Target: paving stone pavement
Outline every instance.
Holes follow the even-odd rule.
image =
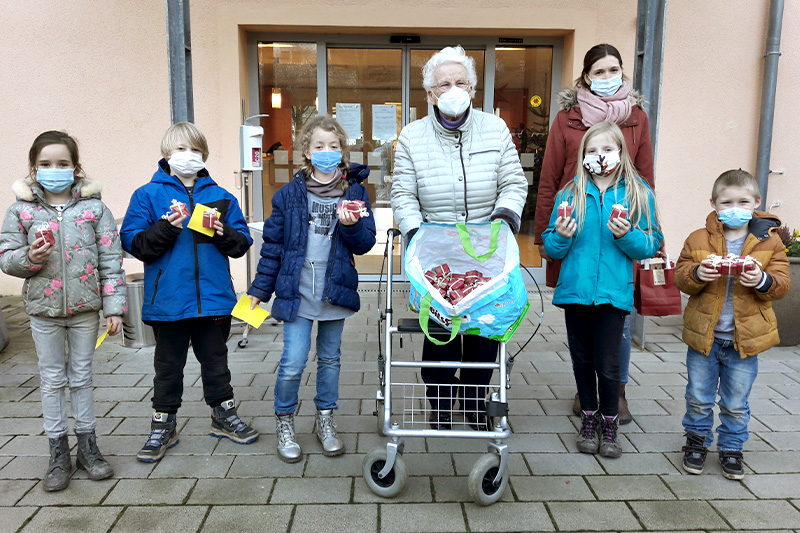
[[[376,432],[375,399],[378,383],[378,293],[374,284],[361,284],[362,311],[346,321],[342,350],[339,411],[334,416],[348,452],[338,458],[325,458],[313,434],[315,363],[310,361],[301,385],[297,427],[305,458],[297,464],[284,464],[276,455],[272,402],[275,372],[282,350],[282,327],[270,321],[249,336],[249,345],[240,349],[241,327],[231,336],[229,363],[240,414],[262,432],[258,442],[245,446],[208,436],[210,409],[203,403],[199,366],[190,355],[185,374],[184,404],[178,415],[181,440],[158,465],[137,462],[135,456],[149,430],[153,348],[133,349],[121,346],[118,339],[107,340],[95,353],[94,378],[100,447],[116,471],[113,479],[93,483],[83,471],[75,471],[67,491],[44,493],[39,482],[47,466],[48,446],[43,434],[35,350],[19,297],[4,297],[0,302],[13,341],[0,355],[0,532],[157,532],[237,531],[282,532],[637,531],[800,531],[800,347],[775,348],[760,355],[760,373],[751,398],[751,434],[745,450],[746,476],[740,483],[722,478],[713,447],[704,475],[690,476],[681,470],[683,397],[686,375],[680,316],[648,320],[646,350],[633,350],[628,395],[635,422],[621,428],[624,456],[613,460],[577,453],[574,442],[578,421],[570,412],[574,388],[562,312],[550,304],[551,294],[544,294],[544,322],[536,335],[519,355],[511,372],[509,460],[510,482],[500,501],[489,508],[472,504],[467,483],[472,466],[487,450],[486,439],[406,438],[404,459],[410,475],[404,491],[391,501],[370,492],[362,476],[363,457],[371,450],[385,447],[387,439]],[[420,359],[421,335],[393,339],[393,358]],[[534,331],[539,318],[532,312],[507,347],[514,354]],[[394,312],[401,317],[412,316],[406,309],[402,284],[395,294]],[[539,293],[530,293],[534,309],[539,305]],[[404,379],[416,380],[416,371],[404,371]]]

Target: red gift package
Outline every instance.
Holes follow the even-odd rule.
[[[368,217],[369,215],[364,202],[359,200],[353,200],[349,201],[343,201],[341,204],[342,209],[350,212],[357,216],[356,218],[364,217]]]
[[[702,262],[722,275],[735,276],[739,275],[745,271],[755,270],[757,266],[761,266],[761,262],[750,256],[738,256],[734,254],[728,254],[725,258],[715,254],[711,254]]]
[[[203,214],[202,226],[205,228],[213,228],[215,223],[219,218],[219,211],[215,208],[209,208],[204,211]]]
[[[558,207],[557,212],[557,216],[563,218],[568,219],[566,218],[571,218],[572,212],[572,207],[568,202],[564,201]]]
[[[179,213],[187,217],[190,215],[188,208],[185,203],[179,202],[175,199],[173,199],[170,208],[173,213]]]
[[[49,225],[42,225],[36,230],[34,235],[35,239],[43,238],[45,242],[50,244],[51,246],[55,246],[55,238],[53,233]],[[43,242],[42,246],[45,244]]]
[[[610,217],[610,219],[618,218],[625,219],[627,218],[628,213],[625,207],[621,204],[612,204],[612,211]]]

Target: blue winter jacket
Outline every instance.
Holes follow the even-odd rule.
[[[253,242],[236,198],[214,182],[205,170],[199,172],[191,194],[178,178],[170,175],[168,163],[162,159],[150,182],[136,190],[131,199],[120,231],[123,249],[144,262],[144,297],[142,316],[144,321],[172,321],[203,316],[229,316],[236,302],[228,257],[242,257]],[[209,237],[185,227],[190,219],[184,219],[183,228],[173,227],[162,215],[168,214],[173,198],[186,204],[192,214],[197,203],[217,208],[223,227],[222,238],[215,233]]]
[[[555,229],[558,205],[565,200],[571,203],[572,195],[563,190],[558,194],[548,227],[542,235],[546,253],[554,259],[563,260],[553,299],[554,305],[561,306],[569,304],[593,305],[608,304],[627,312],[631,311],[633,304],[633,260],[653,257],[659,247],[663,237],[653,215],[655,211],[654,196],[648,185],[649,196],[648,200],[651,218],[641,222],[638,228],[634,228],[618,240],[606,226],[614,203],[624,204],[626,179],[622,178],[616,189],[607,189],[603,195],[592,181],[587,184],[586,209],[583,229],[568,239],[558,234]],[[645,232],[649,227],[653,227],[652,238]]]
[[[305,258],[309,227],[308,199],[304,173],[300,171],[294,175],[293,180],[279,189],[272,199],[272,215],[264,222],[261,255],[255,278],[247,293],[266,302],[275,294],[271,312],[276,319],[290,322],[295,320],[301,301],[299,288],[302,265]],[[369,251],[376,243],[376,231],[374,217],[371,212],[367,190],[358,183],[368,172],[361,166],[351,164],[355,169],[347,174],[351,185],[345,192],[345,200],[363,200],[370,214],[361,218],[353,226],[346,226],[335,221],[330,254],[325,275],[325,287],[322,298],[327,303],[358,311],[360,307],[360,300],[357,290],[358,278],[353,255],[362,255]]]

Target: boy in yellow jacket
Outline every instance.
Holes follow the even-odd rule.
[[[757,182],[752,175],[740,169],[725,172],[715,181],[712,191],[711,206],[715,209],[707,217],[705,227],[694,231],[686,240],[676,267],[675,284],[690,297],[684,313],[683,341],[688,345],[687,361],[688,379],[685,397],[687,408],[683,423],[686,434],[683,469],[692,474],[702,474],[708,446],[713,442],[713,410],[718,388],[720,397],[717,449],[724,476],[729,479],[743,479],[742,448],[749,435],[747,425],[750,418],[748,399],[758,371],[757,354],[779,343],[777,324],[771,302],[784,297],[790,287],[789,266],[784,247],[777,233],[781,223],[774,215],[754,210],[761,200]],[[714,261],[709,259],[710,254],[723,257],[731,254],[755,258],[754,268],[737,275],[723,275],[718,272]]]

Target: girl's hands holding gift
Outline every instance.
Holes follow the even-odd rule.
[[[46,262],[53,250],[53,246],[42,237],[38,237],[32,244],[28,252],[29,261],[35,264],[41,264]]]
[[[628,233],[631,228],[631,224],[626,218],[616,217],[614,218],[610,218],[607,223],[607,226],[614,236],[617,239],[622,237]]]
[[[350,226],[355,224],[359,220],[355,213],[344,209],[343,210],[341,202],[337,208],[337,215],[339,219],[340,223],[346,226]]]
[[[755,268],[743,271],[739,276],[739,280],[742,285],[749,288],[754,288],[761,282],[763,274],[762,271],[758,265],[753,265]]]
[[[576,222],[574,218],[564,218],[559,216],[556,220],[555,227],[557,233],[563,237],[568,239],[572,237],[576,230],[577,226]]]

